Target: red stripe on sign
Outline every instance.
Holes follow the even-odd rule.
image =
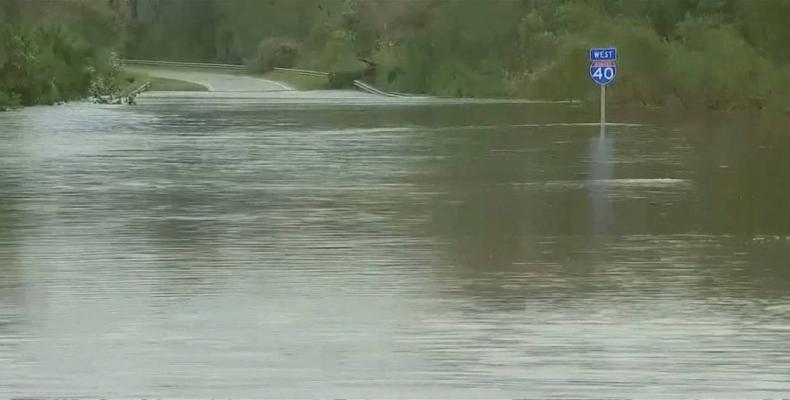
[[[591,67],[614,67],[616,64],[616,62],[612,60],[601,60],[597,61],[591,61],[590,63]]]

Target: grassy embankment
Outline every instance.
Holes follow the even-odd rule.
[[[121,85],[120,95],[123,96],[140,87],[149,81],[151,84],[147,90],[150,91],[208,91],[206,87],[197,83],[186,81],[152,76],[142,71],[134,69],[124,69],[121,75],[122,84]]]
[[[232,74],[266,79],[284,83],[298,90],[322,90],[331,88],[327,77],[305,75],[290,71],[282,71],[274,70],[264,73],[255,73],[244,70],[216,68],[185,67],[177,66],[154,67],[133,65],[124,68],[125,79],[128,83],[125,93],[141,86],[147,80],[151,81],[150,91],[206,91],[205,87],[196,83],[174,79],[155,77],[154,70],[160,70],[164,69],[171,72],[184,71],[192,72]]]
[[[322,90],[330,88],[328,77],[304,75],[289,71],[280,71],[274,70],[261,75],[256,74],[251,76],[261,77],[267,79],[285,83],[299,90]]]

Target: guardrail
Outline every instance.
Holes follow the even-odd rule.
[[[390,97],[403,98],[427,98],[423,95],[408,94],[392,92],[387,92],[377,88],[367,83],[360,80],[354,80],[353,85],[358,89],[365,92],[382,96]]]
[[[365,92],[378,95],[390,97],[397,97],[399,96],[385,92],[366,83],[359,80],[354,80],[353,85],[359,89]]]
[[[151,82],[150,81],[146,81],[145,83],[136,89],[130,92],[127,96],[136,96],[146,91],[151,86]]]
[[[129,65],[144,65],[163,66],[186,67],[213,68],[222,69],[245,70],[248,68],[243,65],[228,64],[208,63],[186,62],[167,61],[147,60],[124,59],[122,62]],[[303,75],[312,76],[328,77],[330,74],[327,72],[290,68],[284,68],[274,67],[275,71],[291,72]]]
[[[309,76],[313,76],[328,77],[330,74],[327,72],[316,71],[300,69],[287,68],[283,68],[275,67],[274,70],[277,71],[291,72],[295,73]]]
[[[187,67],[213,68],[222,69],[245,70],[248,68],[243,65],[226,64],[206,63],[184,62],[165,61],[145,60],[134,60],[126,59],[121,62],[130,65],[147,65],[164,66]]]
[[[121,62],[130,65],[145,65],[164,66],[187,67],[214,68],[222,69],[247,70],[247,66],[228,64],[205,63],[185,62],[147,60],[132,60],[126,59]],[[383,91],[371,85],[356,79],[352,84],[359,89],[366,92],[378,95],[390,97],[422,97],[397,93],[391,93]],[[275,71],[289,72],[308,76],[329,77],[331,73],[318,71],[301,69],[274,67]]]

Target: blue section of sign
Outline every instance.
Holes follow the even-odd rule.
[[[589,51],[589,61],[613,61],[617,59],[617,52],[616,48],[591,48]]]
[[[616,64],[612,61],[600,61],[596,62],[594,61],[590,63],[589,71],[591,79],[596,83],[600,85],[607,85],[612,83],[616,75]]]

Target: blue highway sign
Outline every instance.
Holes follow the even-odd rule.
[[[589,71],[591,79],[596,83],[600,85],[607,85],[612,83],[616,74],[616,63],[613,61],[591,61],[590,64]]]
[[[617,58],[617,48],[591,48],[589,51],[589,61],[615,61]]]

